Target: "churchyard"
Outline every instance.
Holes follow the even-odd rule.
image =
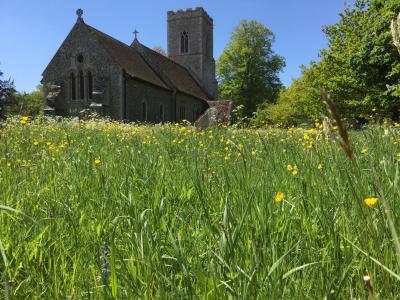
[[[24,45],[13,44],[2,60],[18,62],[11,69],[20,80],[29,72],[38,74],[16,50],[26,46],[27,36],[41,36],[40,49],[29,48],[29,53],[41,53],[47,48],[57,52],[45,55],[43,77],[35,91],[29,93],[16,89],[13,78],[0,72],[0,299],[387,299],[399,299],[400,291],[400,184],[400,2],[396,0],[358,0],[345,5],[336,22],[322,27],[327,43],[318,53],[318,61],[303,56],[299,75],[286,85],[279,79],[287,60],[273,49],[276,36],[266,25],[273,16],[290,21],[288,63],[293,64],[292,53],[301,53],[316,38],[305,31],[301,34],[302,23],[324,17],[316,2],[301,12],[291,4],[282,9],[257,9],[264,12],[275,11],[266,21],[240,20],[216,62],[213,53],[214,22],[203,7],[167,11],[168,53],[161,47],[149,48],[140,42],[135,28],[133,41],[120,41],[93,27],[89,23],[116,33],[93,6],[85,22],[82,9],[77,9],[64,42],[60,45],[44,28],[58,29],[57,35],[64,36],[67,30],[54,23],[61,6],[47,13],[55,18],[42,18],[44,4],[39,13],[25,8],[15,9],[5,28],[46,20],[39,34],[24,26]],[[218,16],[217,29],[227,21],[217,8],[212,10]],[[304,16],[302,21],[281,17],[291,9],[293,15]],[[113,12],[113,24],[125,18]],[[293,23],[300,41],[293,40]],[[21,11],[30,11],[29,15],[18,18]],[[118,3],[126,12],[132,10]],[[155,14],[152,7],[147,16]]]
[[[399,195],[400,129],[398,124],[372,125],[365,129],[350,132],[349,146],[355,156],[351,160],[339,145],[340,137],[336,128],[328,139],[323,138],[322,125],[318,123],[310,129],[295,128],[283,129],[268,127],[257,129],[239,129],[223,126],[198,131],[188,124],[138,125],[101,120],[55,119],[21,117],[8,119],[0,129],[0,252],[0,299],[155,299],[201,298],[206,299],[368,299],[396,299],[400,293],[400,276],[397,228],[390,227],[400,219]]]

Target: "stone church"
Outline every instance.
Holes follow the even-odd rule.
[[[213,56],[213,20],[203,8],[174,11],[168,12],[168,55],[165,56],[141,44],[136,35],[131,45],[125,44],[85,23],[82,17],[83,11],[79,9],[76,23],[42,74],[46,104],[45,113],[61,116],[74,116],[86,109],[92,109],[105,116],[120,120],[155,123],[162,122],[187,120],[192,122],[198,119],[209,107],[214,105],[217,92],[217,83],[215,77],[215,62]]]

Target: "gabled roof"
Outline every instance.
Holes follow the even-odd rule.
[[[96,38],[107,52],[111,55],[115,62],[125,70],[130,76],[135,77],[153,84],[163,88],[168,89],[168,88],[165,84],[145,62],[137,51],[131,47],[121,42],[90,26],[85,24],[88,29]]]
[[[171,83],[180,91],[187,94],[195,96],[202,99],[209,100],[209,98],[205,92],[200,86],[187,69],[183,66],[163,55],[141,44],[140,44],[147,55],[150,59],[168,78]]]
[[[211,100],[207,94],[201,87],[196,80],[185,67],[141,44],[136,40],[143,52],[139,51],[136,46],[129,46],[94,28],[86,24],[85,25],[88,29],[96,38],[104,49],[111,55],[115,62],[131,76],[145,81],[166,89],[171,90],[171,86],[177,90],[203,100]],[[168,79],[168,83],[163,81]],[[146,58],[143,57],[145,54]]]

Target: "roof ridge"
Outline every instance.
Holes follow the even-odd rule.
[[[165,84],[159,77],[148,65],[143,59],[140,54],[137,50],[124,43],[101,31],[89,25],[85,24],[90,34],[94,35],[94,37],[100,44],[108,53],[116,64],[117,64],[127,72],[131,76],[148,82],[154,84],[163,88],[170,89]],[[151,76],[146,78],[146,70],[139,67],[134,69],[132,67],[127,67],[126,60],[133,62],[136,55],[142,60],[142,64],[151,71]],[[126,53],[125,57],[123,58],[116,54],[113,48],[118,47]],[[110,43],[115,45],[110,47]]]
[[[154,72],[160,79],[162,81],[168,86],[174,90],[179,90],[168,77],[161,69],[157,64],[153,62],[153,61],[143,50],[144,47],[145,49],[154,51],[141,43],[140,43],[136,38],[130,47],[134,49],[135,49],[145,62]],[[142,48],[143,49],[138,49],[138,47]]]
[[[198,86],[207,96],[208,97],[210,97],[205,89],[198,81],[193,75],[191,71],[185,66],[164,55],[144,45],[138,41],[139,44],[143,47],[153,52],[161,57],[162,57],[176,65],[184,69],[188,74],[195,82]]]
[[[119,43],[124,46],[131,48],[130,46],[119,40],[99,30],[94,27],[89,25],[85,23],[83,24],[90,28],[91,29],[98,32],[99,33]]]
[[[138,41],[141,45],[151,51],[160,56],[177,65],[183,68],[189,72],[189,71],[186,67],[181,64],[180,64],[168,57],[148,47],[144,45]]]

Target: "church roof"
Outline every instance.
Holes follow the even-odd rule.
[[[165,84],[154,72],[146,63],[142,58],[138,52],[134,49],[104,33],[88,25],[86,25],[90,32],[94,34],[97,39],[109,54],[112,56],[116,63],[120,65],[130,76],[135,77],[148,82],[164,88],[169,89]]]
[[[210,99],[206,92],[202,89],[198,83],[186,68],[163,55],[158,53],[139,43],[143,51],[141,54],[136,47],[129,46],[94,28],[85,24],[89,30],[100,42],[105,49],[122,68],[131,76],[145,81],[166,89],[170,89],[171,83],[174,88],[181,92],[188,94],[200,99],[206,100]],[[162,80],[166,77],[167,83]],[[153,63],[157,67],[151,67]],[[146,55],[147,59],[141,56]],[[150,58],[151,65],[148,60]]]
[[[199,98],[209,100],[209,98],[205,92],[196,81],[188,70],[183,66],[163,55],[141,44],[146,54],[154,64],[156,64],[161,71],[167,76],[169,80],[178,90],[187,94],[195,96]]]

